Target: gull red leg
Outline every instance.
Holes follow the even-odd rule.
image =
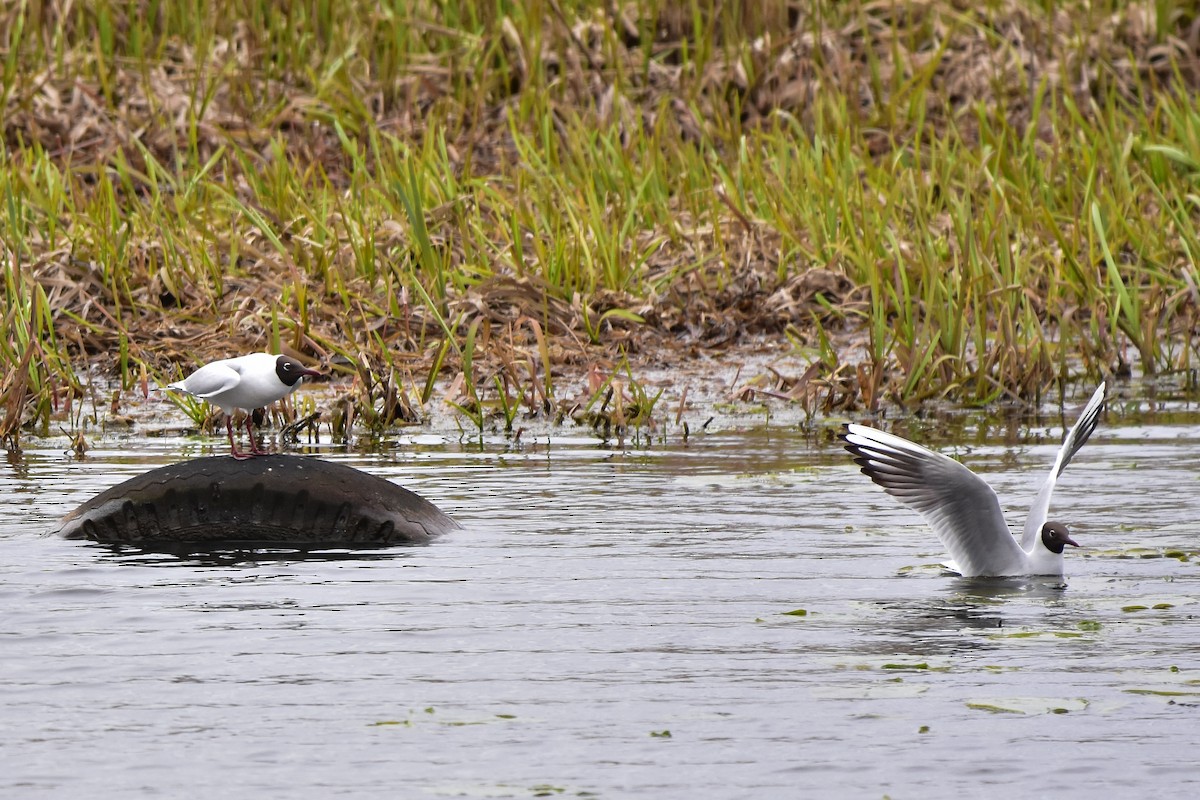
[[[245,428],[250,441],[251,451],[252,455],[268,455],[269,452],[259,447],[255,440],[252,429],[252,412],[246,415],[245,424]]]
[[[246,460],[252,456],[238,451],[234,440],[233,429],[233,414],[227,414],[227,430],[232,456],[237,460]]]

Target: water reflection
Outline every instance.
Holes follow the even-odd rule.
[[[1058,598],[1067,587],[1066,581],[1060,576],[1022,576],[1018,577],[955,577],[946,588],[946,593],[960,597],[965,601],[981,603],[994,603],[1014,597],[1031,598]]]
[[[907,637],[913,634],[928,633],[942,634],[949,631],[998,629],[1004,625],[1003,611],[990,600],[974,601],[959,597],[935,598],[921,600],[877,603],[879,607],[892,616],[887,626],[890,634],[901,634]]]
[[[390,549],[368,548],[359,549],[344,547],[326,549],[295,547],[224,547],[202,542],[162,542],[149,546],[87,542],[85,546],[100,552],[103,560],[121,565],[136,566],[232,566],[270,563],[359,561],[363,562],[395,560],[404,558],[413,546],[398,546]]]
[[[28,466],[21,450],[6,449],[5,454],[5,459],[13,477],[22,481],[27,480],[29,475]]]
[[[880,602],[875,604],[887,618],[880,626],[880,634],[899,653],[922,656],[944,656],[997,649],[995,637],[1028,624],[1031,618],[1057,617],[1054,604],[1045,602],[1061,600],[1068,585],[1061,578],[1024,576],[1001,578],[951,578],[941,592],[923,598]]]

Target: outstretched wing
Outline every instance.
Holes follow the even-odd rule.
[[[1047,520],[1050,501],[1057,479],[1065,469],[1073,457],[1088,439],[1096,427],[1105,402],[1106,384],[1102,382],[1093,395],[1075,423],[1067,434],[1057,456],[1053,468],[1041,487],[1032,505],[1024,527],[1021,542],[1022,547],[1026,549],[1030,548]]]
[[[1026,556],[1007,527],[996,495],[989,485],[960,463],[897,436],[857,424],[848,424],[840,437],[863,473],[887,492],[923,516],[947,550],[964,576],[1022,574],[1026,569]]]

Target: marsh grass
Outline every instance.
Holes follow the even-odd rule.
[[[982,404],[1004,397],[1034,401],[1055,384],[1110,374],[1190,372],[1197,356],[1200,142],[1195,13],[1164,2],[991,3],[968,9],[949,2],[712,3],[666,0],[453,4],[198,2],[52,2],[7,4],[0,12],[4,318],[0,347],[4,440],[71,422],[85,389],[77,375],[96,365],[128,391],[144,380],[163,382],[207,359],[260,349],[289,352],[333,371],[344,388],[328,413],[336,436],[419,421],[436,400],[439,376],[466,428],[513,427],[523,416],[572,417],[563,383],[601,366],[610,385],[587,403],[610,427],[645,422],[658,397],[639,393],[639,358],[669,363],[694,350],[728,351],[761,336],[812,358],[802,386],[765,382],[810,413],[943,399]]]

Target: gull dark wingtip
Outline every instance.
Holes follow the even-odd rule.
[[[1107,390],[1105,382],[1101,382],[1072,428],[1069,430],[1062,454],[1055,467],[1054,472],[1055,477],[1061,475],[1077,453],[1088,440],[1097,427],[1101,416],[1107,406]]]

